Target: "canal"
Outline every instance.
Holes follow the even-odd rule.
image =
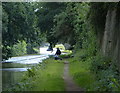
[[[0,70],[2,70],[2,88],[4,91],[4,89],[12,87],[13,85],[19,82],[22,78],[24,74],[27,70],[28,69],[32,68],[31,67],[36,65],[43,61],[45,59],[49,57],[49,55],[54,55],[56,50],[57,49],[53,49],[53,52],[49,51],[45,51],[48,49],[46,48],[40,48],[40,55],[32,55],[22,56],[9,58],[9,59],[2,63],[2,69],[1,68]]]

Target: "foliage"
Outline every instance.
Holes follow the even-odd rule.
[[[118,66],[117,68],[116,64],[115,60],[114,60],[110,58],[108,57],[110,56],[102,56],[101,52],[100,54],[100,49],[102,44],[103,34],[105,27],[106,17],[108,9],[109,10],[114,9],[118,7],[118,3],[90,3],[90,15],[89,17],[91,25],[93,28],[92,30],[94,31],[97,37],[97,39],[96,39],[98,43],[96,43],[97,46],[94,48],[96,48],[94,52],[93,49],[91,52],[93,51],[93,53],[96,52],[94,56],[93,54],[93,61],[91,65],[91,70],[96,76],[97,81],[96,84],[98,84],[95,88],[96,91],[120,91],[120,87],[118,86],[120,86],[119,81],[120,75],[118,70]],[[92,40],[93,43],[96,40]],[[92,46],[91,44],[89,47]],[[97,47],[98,46],[99,46],[99,48]],[[94,44],[93,46],[95,46]]]
[[[95,79],[94,83],[95,84],[91,83],[91,86],[94,86],[89,90],[100,91],[119,91],[120,88],[119,81],[120,83],[119,79],[119,75],[120,77],[117,66],[116,67],[113,61],[113,60],[108,57],[105,57],[101,55],[100,54],[96,45],[97,43],[96,44],[95,34],[92,33],[91,35],[89,32],[88,37],[85,42],[84,41],[82,46],[84,46],[82,50],[77,49],[75,53],[74,51],[74,58],[77,63],[77,61],[81,62],[82,61],[85,67],[85,64],[89,64],[89,69],[92,74],[93,74]],[[78,80],[80,79],[81,81],[78,81],[80,85],[82,81],[78,76]],[[90,61],[90,65],[89,63]]]
[[[99,31],[104,31],[105,19],[107,10],[108,9],[104,7],[105,5],[105,3],[91,3],[90,6],[90,15],[87,23],[84,22],[81,26],[83,27],[81,32],[77,39],[78,41],[75,46],[74,57],[74,62],[77,64],[76,62],[83,62],[84,66],[87,66],[84,64],[88,64],[90,60],[89,68],[90,72],[91,73],[93,74],[95,79],[94,84],[92,82],[91,85],[92,86],[91,90],[98,91],[118,91],[120,90],[119,79],[120,77],[119,72],[117,66],[113,63],[115,63],[114,60],[113,60],[108,57],[101,56],[99,55],[100,53],[99,48],[100,48],[99,44],[101,43],[100,37],[101,39],[102,34],[103,33]],[[79,75],[82,73],[78,73],[78,77],[75,77],[75,80],[80,83],[77,84],[81,84],[82,81],[83,83],[83,80],[81,80],[81,76]],[[87,30],[86,28],[87,25]],[[82,19],[84,19],[83,17]],[[87,20],[86,18],[85,20]],[[99,43],[98,41],[99,39]],[[78,69],[80,69],[79,67]],[[84,78],[86,78],[85,76]],[[80,49],[81,48],[83,49]]]
[[[115,63],[111,58],[102,56],[100,54],[100,49],[102,44],[102,40],[104,32],[106,20],[106,16],[109,9],[119,8],[119,3],[105,3],[101,2],[97,3],[75,2],[59,3],[55,2],[53,3],[34,3],[36,4],[30,3],[3,3],[3,20],[2,18],[3,24],[3,58],[8,58],[6,57],[11,56],[11,47],[15,44],[16,44],[18,40],[24,40],[28,43],[35,42],[30,45],[30,46],[32,50],[33,49],[31,46],[36,46],[36,44],[42,41],[42,37],[46,36],[47,40],[50,44],[51,47],[53,45],[51,44],[60,43],[68,43],[73,46],[75,48],[73,53],[74,57],[73,59],[69,59],[70,63],[70,72],[76,82],[77,83],[82,87],[89,91],[119,91],[120,89],[120,79],[119,81],[120,75],[118,69],[118,68]],[[19,89],[28,90],[26,89],[40,90],[44,91],[45,90],[64,90],[63,85],[64,87],[63,82],[60,76],[62,72],[58,72],[63,69],[63,64],[60,63],[60,61],[57,61],[49,59],[50,60],[45,61],[43,65],[39,64],[40,65],[35,68],[29,69],[27,74],[26,77],[30,79],[25,79],[27,83],[22,83],[23,87],[19,85],[18,91]],[[57,82],[58,86],[61,82],[61,89],[56,86],[53,86],[57,84],[53,81],[59,81]],[[64,58],[68,57],[71,57],[71,53],[70,55],[62,55],[60,56]],[[36,82],[40,82],[39,86],[36,85]],[[50,80],[52,81],[48,81],[48,77]],[[33,86],[29,86],[30,83]],[[53,83],[53,85],[52,85],[49,83]],[[38,30],[41,29],[41,32]],[[45,64],[49,64],[49,66],[47,65]],[[118,9],[117,12],[119,12]],[[55,64],[52,63],[55,62]]]
[[[18,43],[14,45],[13,44],[12,51],[12,56],[19,56],[27,54],[27,53],[26,49],[27,51],[26,47],[27,45],[25,41],[18,41]]]
[[[70,67],[70,72],[73,77],[73,78],[79,86],[85,88],[86,91],[120,91],[120,84],[119,84],[120,82],[119,77],[120,79],[120,74],[118,73],[120,73],[117,67],[114,62],[110,59],[112,58],[102,56],[102,54],[101,56],[99,52],[96,56],[92,55],[85,55],[87,54],[87,50],[83,50],[83,49],[78,51],[74,54],[74,58],[68,60],[71,62]]]
[[[64,43],[68,43],[72,45],[78,44],[78,42],[81,42],[80,39],[83,39],[81,38],[85,36],[80,35],[83,30],[84,30],[84,34],[86,31],[85,31],[87,27],[86,27],[85,23],[87,22],[85,21],[87,16],[86,16],[88,12],[89,8],[88,4],[86,3],[77,3],[69,2],[71,3],[66,3],[66,6],[65,11],[64,11],[59,14],[55,16],[54,21],[55,21],[55,25],[53,29],[54,33],[55,36],[58,41]],[[59,38],[60,37],[62,38]]]
[[[34,8],[34,4],[32,3],[27,3],[23,2],[25,3],[19,2],[3,2],[2,5],[2,11],[3,9],[2,15],[3,19],[2,17],[2,40],[3,38],[2,43],[3,46],[2,53],[3,51],[2,56],[3,59],[8,59],[6,58],[11,57],[11,47],[19,41],[17,40],[21,41],[23,40],[27,42],[28,43],[34,42],[38,44],[40,44],[42,35],[38,27],[37,28],[38,20],[38,19],[35,13]],[[9,49],[7,48],[10,47]]]
[[[27,54],[35,54],[39,52],[34,49],[36,49],[34,45],[34,43],[27,43],[27,48],[26,46],[27,50]]]
[[[76,34],[76,39],[75,37],[76,42],[75,47],[78,48],[83,48],[85,47],[81,45],[83,45],[83,42],[85,42],[87,38],[88,33],[90,30],[89,19],[86,17],[88,17],[89,7],[89,3],[83,3],[79,4],[81,3],[76,3],[76,7],[74,8],[74,12],[76,9],[76,14],[73,22],[74,26],[74,30]]]
[[[86,60],[86,58],[90,57],[90,58],[96,55],[97,53],[98,48],[97,45],[96,36],[94,32],[92,30],[91,28],[89,31],[85,33],[84,31],[80,34],[83,35],[84,33],[85,37],[81,38],[83,39],[82,42],[83,43],[81,43],[78,42],[75,47],[75,49],[73,53],[74,53],[74,57],[80,61],[82,60]],[[82,45],[82,47],[80,50],[80,43]]]
[[[73,8],[74,3],[66,3],[67,6],[66,7],[65,11],[64,11],[59,14],[55,16],[54,20],[55,24],[53,29],[54,33],[55,36],[58,41],[64,43],[69,42],[67,43],[73,44],[74,42],[73,43],[74,40],[75,39],[71,37],[74,35],[74,32],[72,31],[73,29],[72,23],[74,14],[71,12],[73,12],[72,8]]]
[[[37,20],[39,20],[38,25],[38,26],[41,30],[43,34],[44,32],[46,34],[47,42],[52,43],[50,44],[55,44],[56,42],[57,41],[52,33],[53,33],[52,29],[54,24],[53,20],[54,16],[58,14],[62,11],[63,11],[65,5],[63,4],[65,3],[57,2],[46,2],[48,3],[41,2],[43,3],[38,3],[38,11],[36,11],[36,15],[37,15],[39,19]]]
[[[12,57],[12,55],[11,48],[9,46],[5,46],[3,47],[2,45],[2,60],[8,59],[8,57]]]
[[[95,73],[97,81],[96,83],[98,83],[98,86],[95,87],[96,90],[103,91],[120,91],[120,86],[119,82],[120,82],[119,80],[120,76],[117,66],[116,67],[114,62],[113,64],[113,61],[108,57],[104,57],[100,55],[98,55],[94,57],[91,67],[91,71],[94,73]]]
[[[90,3],[90,10],[89,14],[90,24],[91,24],[93,28],[95,33],[96,33],[98,41],[98,44],[101,48],[102,43],[102,39],[104,34],[105,26],[107,13],[108,11],[114,9],[118,9],[119,12],[119,3],[117,2],[111,2],[103,3],[105,2],[93,3],[94,2]]]

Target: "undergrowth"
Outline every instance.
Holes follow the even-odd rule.
[[[72,77],[73,75],[73,78],[77,84],[81,87],[86,91],[104,91],[108,92],[113,93],[117,91],[120,91],[120,73],[116,65],[115,64],[115,63],[111,58],[100,55],[100,53],[99,53],[95,55],[88,55],[86,50],[79,50],[74,54],[74,58],[69,59],[70,63],[70,73]]]
[[[120,78],[119,80],[120,76],[120,73],[117,66],[115,64],[114,60],[111,59],[111,58],[99,55],[98,55],[94,57],[93,60],[91,67],[91,73],[92,71],[95,75],[97,80],[96,82],[98,85],[97,87],[96,85],[94,89],[98,91],[108,91],[113,93],[113,91],[120,91]]]
[[[117,62],[108,56],[103,56],[100,50],[100,48],[97,39],[94,29],[93,29],[91,25],[88,32],[87,30],[87,33],[83,31],[81,34],[82,37],[83,35],[82,43],[80,43],[78,42],[75,47],[73,54],[74,54],[74,58],[72,59],[70,59],[70,72],[77,84],[79,84],[79,86],[83,88],[87,91],[97,91],[97,93],[98,93],[98,91],[112,92],[113,93],[116,91],[119,91],[120,93],[120,73],[117,64]],[[85,35],[84,37],[83,34]]]

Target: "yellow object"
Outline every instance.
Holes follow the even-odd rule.
[[[59,48],[61,50],[65,50],[65,48],[63,44],[59,44],[55,45],[55,48]]]

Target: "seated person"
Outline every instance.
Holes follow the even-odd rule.
[[[59,56],[61,53],[60,49],[58,47],[57,50],[55,54],[55,60],[61,60],[63,59],[59,58]]]

